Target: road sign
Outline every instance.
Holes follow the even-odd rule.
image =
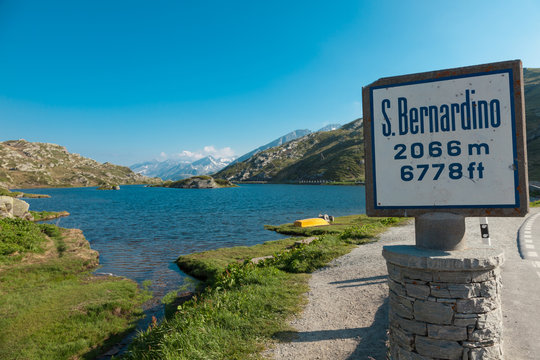
[[[368,214],[374,216],[416,216],[424,213],[442,211],[462,214],[466,216],[524,216],[528,210],[528,191],[525,142],[525,128],[522,71],[521,60],[511,61],[380,79],[363,89],[364,128],[366,161],[366,206]]]

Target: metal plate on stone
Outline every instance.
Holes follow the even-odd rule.
[[[521,60],[510,61],[387,78],[383,78],[363,88],[364,129],[366,162],[366,214],[373,216],[413,216],[440,211],[455,213],[465,216],[524,216],[528,211],[528,187],[526,163],[524,103]]]

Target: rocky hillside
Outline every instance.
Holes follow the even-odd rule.
[[[157,183],[160,179],[152,179],[135,173],[126,167],[106,163],[102,164],[78,154],[69,153],[65,147],[54,144],[44,143],[34,143],[23,140],[12,140],[10,141],[0,142],[0,186],[13,188],[48,187],[95,186],[105,183],[124,184],[151,183]]]
[[[529,168],[529,179],[535,181],[540,181],[540,69],[526,68],[524,71],[524,77],[526,117],[527,135],[527,145]]]
[[[233,164],[215,174],[214,177],[235,181],[295,182],[313,181],[356,181],[364,178],[363,158],[364,152],[363,147],[362,120],[358,119],[336,130],[312,133],[279,146],[274,147],[258,153],[243,162]]]
[[[278,138],[243,155],[231,163],[232,164],[240,162],[247,160],[256,154],[273,147],[278,146],[298,138],[300,138],[312,132],[307,129],[300,129],[291,132]]]

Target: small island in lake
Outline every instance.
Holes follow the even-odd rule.
[[[182,188],[191,189],[206,189],[223,188],[236,187],[238,186],[227,180],[221,179],[215,179],[210,176],[204,175],[200,175],[202,176],[197,176],[172,182],[171,181],[167,181],[162,184],[158,185],[149,185],[155,187]]]
[[[102,184],[96,189],[99,190],[120,190],[120,186],[116,184]]]

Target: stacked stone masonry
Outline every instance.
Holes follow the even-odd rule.
[[[501,277],[499,266],[502,262],[502,253],[498,253],[490,258],[475,262],[471,265],[456,265],[456,257],[450,253],[434,255],[427,251],[416,250],[403,252],[403,247],[385,247],[383,254],[387,260],[389,293],[389,329],[392,360],[408,359],[458,359],[462,360],[491,359],[502,359]],[[460,269],[451,272],[452,267]],[[472,259],[461,259],[468,262]]]

